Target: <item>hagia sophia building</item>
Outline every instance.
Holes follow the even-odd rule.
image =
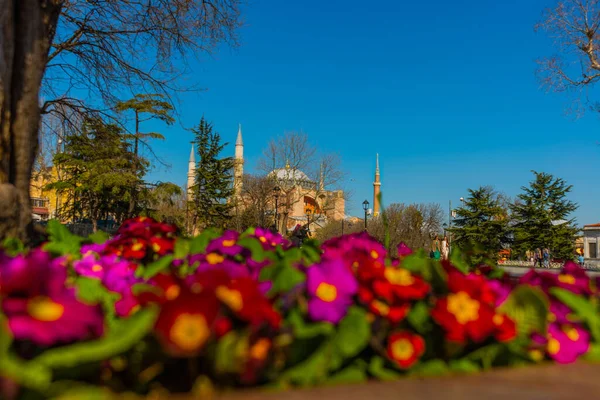
[[[325,188],[322,173],[318,182],[311,179],[302,171],[293,167],[288,162],[284,167],[275,169],[267,174],[268,178],[273,179],[275,191],[268,208],[272,209],[271,213],[276,215],[277,230],[282,233],[290,232],[298,225],[304,226],[308,224],[309,230],[314,232],[331,221],[337,221],[348,218],[345,213],[345,198],[343,190],[329,190]],[[233,182],[234,192],[234,200],[239,207],[244,207],[254,201],[244,190],[243,184],[244,164],[244,148],[241,125],[238,130],[235,147]],[[380,211],[379,199],[378,197],[381,185],[380,180],[379,160],[377,155],[375,177],[373,184],[373,205],[372,216],[378,216]],[[195,173],[196,165],[193,145],[188,164],[187,189],[187,199],[191,200],[192,191],[195,181]]]

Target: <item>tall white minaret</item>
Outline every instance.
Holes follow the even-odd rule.
[[[236,198],[240,195],[242,189],[243,173],[244,156],[243,155],[243,146],[242,131],[241,124],[239,124],[239,127],[235,147],[234,172],[234,194]]]
[[[193,197],[193,187],[195,183],[195,177],[196,165],[194,151],[194,147],[192,143],[192,145],[188,164],[187,185],[186,192],[188,201],[192,201]]]
[[[373,204],[373,215],[378,216],[380,212],[380,208],[379,197],[381,184],[380,180],[380,176],[379,159],[378,154],[376,154],[376,163],[375,178],[373,184],[373,197],[374,195]]]

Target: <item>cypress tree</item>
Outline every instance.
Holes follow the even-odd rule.
[[[195,184],[193,190],[193,203],[192,208],[195,212],[195,227],[223,227],[229,218],[233,205],[230,200],[234,193],[233,184],[233,175],[234,159],[230,157],[218,157],[227,143],[221,143],[220,135],[212,127],[203,116],[198,126],[192,130],[196,136],[194,141],[199,159],[196,168]]]
[[[573,186],[567,184],[562,178],[555,178],[552,174],[533,172],[535,177],[528,187],[522,186],[523,193],[519,194],[516,201],[511,207],[512,212],[515,222],[514,230],[515,244],[515,251],[522,255],[528,250],[532,251],[538,248],[549,248],[552,258],[567,259],[572,259],[575,249],[575,241],[578,230],[575,226],[575,219],[569,217],[579,206],[565,197],[571,192]]]
[[[470,255],[472,263],[477,264],[487,262],[493,262],[497,260],[499,251],[505,247],[510,241],[508,225],[509,221],[507,209],[503,205],[503,198],[490,187],[486,186],[474,190],[469,188],[469,195],[465,201],[464,205],[456,210],[455,228],[449,230],[453,235],[452,245]]]

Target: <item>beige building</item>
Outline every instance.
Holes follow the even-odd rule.
[[[592,260],[600,260],[600,223],[584,225],[583,230],[583,242],[584,258]]]
[[[342,220],[345,215],[345,203],[344,192],[340,190],[329,190],[325,187],[322,177],[318,183],[310,179],[303,171],[293,168],[288,163],[284,168],[276,169],[267,174],[268,178],[272,179],[274,187],[280,190],[274,191],[267,207],[276,217],[278,231],[283,233],[291,231],[298,225],[308,225],[309,230],[313,232],[326,224],[329,220]],[[238,130],[235,147],[234,170],[234,195],[237,200],[243,195],[244,148],[241,125]],[[191,189],[194,184],[195,163],[193,147],[189,161],[187,182],[188,196],[191,196]],[[238,204],[247,204],[254,199],[243,199],[249,201],[237,201]]]

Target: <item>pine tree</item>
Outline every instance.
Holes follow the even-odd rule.
[[[572,185],[568,185],[563,179],[554,177],[550,174],[534,172],[535,177],[528,187],[521,187],[523,193],[519,194],[516,201],[511,207],[512,212],[515,223],[514,229],[515,243],[514,248],[517,253],[522,255],[528,250],[533,251],[538,248],[548,248],[552,257],[562,259],[571,259],[574,255],[576,234],[578,230],[575,226],[575,220],[568,218],[579,206],[565,197],[572,189]]]
[[[195,184],[193,190],[193,203],[192,207],[195,211],[195,227],[223,227],[230,216],[233,204],[230,200],[234,193],[233,184],[233,175],[234,159],[230,157],[219,158],[219,155],[227,143],[221,144],[220,134],[213,132],[213,126],[202,117],[198,126],[192,130],[195,134],[194,142],[199,158],[196,169]]]
[[[144,159],[134,163],[134,157],[120,127],[113,124],[107,124],[98,118],[88,118],[83,125],[82,133],[67,138],[63,152],[57,154],[54,158],[55,165],[59,166],[63,172],[60,180],[49,185],[47,187],[67,194],[67,202],[62,210],[63,216],[69,219],[87,218],[91,220],[95,231],[97,220],[111,216],[118,221],[122,220],[127,214],[133,188],[140,185],[141,179],[147,167],[147,163]]]
[[[453,234],[452,242],[454,246],[464,251],[470,252],[477,249],[475,253],[471,254],[472,262],[476,264],[496,260],[499,252],[510,242],[509,231],[509,221],[507,209],[503,205],[503,197],[495,192],[491,187],[486,186],[474,190],[469,188],[469,197],[465,200],[464,205],[456,210],[457,218],[455,222],[456,227],[448,230]]]

